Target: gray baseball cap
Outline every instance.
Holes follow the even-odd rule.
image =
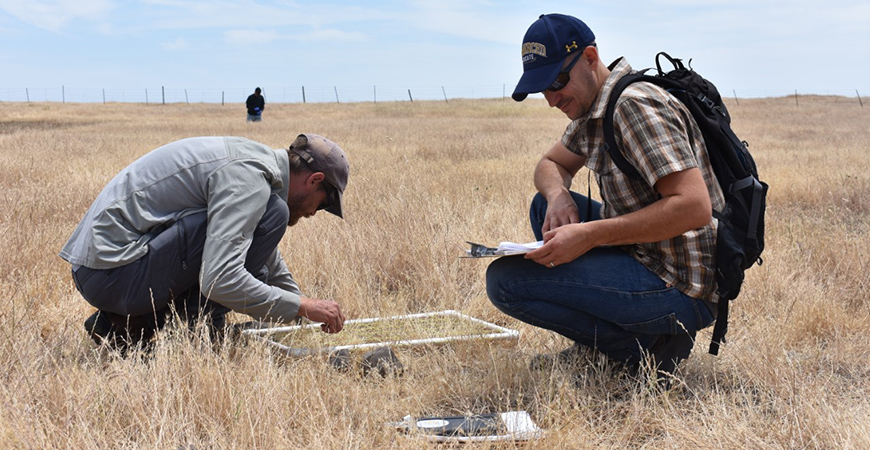
[[[347,184],[349,173],[349,164],[345,152],[335,143],[319,135],[313,134],[300,134],[289,148],[290,151],[296,154],[316,172],[323,172],[325,180],[332,189],[326,189],[330,196],[330,205],[324,210],[343,218],[342,197]]]

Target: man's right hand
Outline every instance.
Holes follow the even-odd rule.
[[[305,317],[314,322],[321,322],[321,329],[327,333],[336,333],[342,330],[345,319],[337,302],[330,300],[325,300],[300,297],[300,307],[298,313],[299,316]]]
[[[586,159],[568,150],[561,142],[557,141],[554,145],[541,159],[536,167],[534,177],[536,189],[547,199],[548,206],[542,226],[542,232],[546,233],[562,226],[580,222],[579,211],[569,191],[573,177],[585,163]]]
[[[548,198],[548,204],[541,232],[545,234],[549,231],[561,227],[561,226],[580,222],[579,211],[575,202],[567,188],[562,188],[552,198]]]

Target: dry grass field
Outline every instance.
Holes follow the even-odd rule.
[[[870,303],[870,110],[840,98],[801,97],[799,107],[792,98],[730,101],[736,131],[748,141],[770,190],[764,265],[750,269],[744,292],[734,305],[728,343],[718,358],[705,354],[710,332],[701,333],[691,359],[682,364],[676,388],[662,394],[599,361],[577,371],[530,372],[526,367],[534,353],[559,350],[567,344],[561,337],[520,324],[496,311],[486,299],[484,277],[487,260],[459,259],[466,239],[489,244],[533,241],[527,222],[527,205],[533,194],[532,169],[540,154],[558,138],[568,120],[539,100],[520,104],[498,100],[348,104],[269,105],[261,124],[246,124],[242,105],[0,104],[0,394],[0,449],[273,449],[277,448],[396,449],[428,447],[384,425],[408,415],[458,414],[526,410],[548,434],[523,449],[635,448],[870,449]],[[280,248],[306,295],[339,300],[349,319],[452,309],[521,331],[517,345],[466,344],[397,353],[406,370],[402,377],[363,376],[332,370],[322,358],[282,359],[261,344],[234,344],[214,350],[200,336],[167,329],[152,356],[123,359],[94,347],[81,325],[92,310],[75,291],[67,264],[56,255],[102,186],[121,168],[151,149],[180,138],[202,135],[239,135],[282,148],[301,132],[321,133],[344,146],[352,163],[345,222],[325,213],[289,229]],[[513,444],[481,444],[472,448],[513,448]],[[577,178],[575,188],[585,190],[585,170]]]

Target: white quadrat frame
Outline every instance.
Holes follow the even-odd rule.
[[[270,339],[270,335],[307,329],[320,329],[320,323],[313,323],[302,325],[243,330],[243,334],[264,340],[270,345],[280,350],[291,357],[300,357],[328,353],[341,350],[361,350],[389,346],[409,347],[407,346],[444,344],[457,341],[482,340],[503,340],[516,339],[520,336],[518,331],[499,326],[483,320],[469,316],[454,310],[446,310],[436,312],[422,313],[384,317],[345,320],[345,325],[397,320],[411,320],[417,318],[445,316],[453,316],[463,321],[473,322],[486,328],[489,332],[452,336],[439,336],[417,339],[359,343],[355,344],[328,346],[316,348],[298,348],[290,347],[274,340]]]

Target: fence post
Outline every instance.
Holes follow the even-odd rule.
[[[62,85],[62,103],[65,103],[65,86]]]
[[[186,87],[184,90],[185,94],[186,104],[190,105],[189,104],[189,102],[188,95]]]
[[[222,106],[224,106],[225,102],[225,93],[226,92],[222,91]]]
[[[161,86],[162,98],[162,104],[165,105],[165,86]]]
[[[739,106],[739,102],[738,98],[736,94],[736,90],[732,90],[734,95],[735,100],[738,106]]]
[[[306,103],[305,89],[303,84],[302,89],[302,94],[303,104]]]
[[[148,105],[149,104],[148,91],[147,87],[146,89],[145,87],[145,91],[146,105]]]
[[[410,101],[413,102],[413,99],[411,94],[411,90],[409,89],[408,88],[408,93]]]
[[[445,101],[447,103],[449,103],[444,86],[442,86],[442,91],[444,95]]]
[[[863,109],[863,103],[860,95],[857,89],[856,90],[856,94],[859,101],[859,103]]]
[[[376,95],[376,85],[374,85],[373,88],[373,98],[375,104],[377,102]]]
[[[795,92],[795,97],[796,107],[799,106],[798,103],[798,93],[796,89]]]
[[[106,102],[105,91],[104,87],[102,90],[103,104],[107,103]]]
[[[29,102],[30,104],[29,92],[28,88],[25,88],[26,96],[28,104]]]
[[[337,103],[340,103],[338,94],[337,90],[337,86],[334,86],[334,88],[336,100]]]

